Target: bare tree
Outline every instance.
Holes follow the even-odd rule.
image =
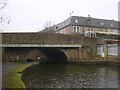
[[[51,20],[47,20],[45,23],[44,27],[47,28],[51,27],[52,25],[52,24]]]
[[[0,24],[3,24],[1,23],[6,22],[8,25],[10,22],[10,21],[9,17],[6,17],[3,13],[4,8],[7,6],[7,1],[9,0],[0,0]]]
[[[47,20],[44,25],[43,28],[44,29],[40,31],[42,32],[53,32],[54,30],[54,25],[51,20]]]
[[[7,4],[7,0],[0,0],[0,12]]]
[[[9,24],[10,22],[10,18],[8,17],[4,14],[4,10],[7,5],[8,0],[0,0],[0,32],[3,32],[2,27],[3,26],[6,24]]]

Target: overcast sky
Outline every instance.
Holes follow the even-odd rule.
[[[2,26],[2,30],[5,32],[32,32],[37,31],[43,29],[46,24],[46,22],[51,21],[52,24],[56,24],[61,22],[70,17],[70,13],[73,11],[75,12],[71,14],[73,15],[71,16],[82,16],[87,17],[89,13],[91,17],[95,18],[108,19],[113,20],[111,19],[118,20],[118,1],[120,0],[8,0],[8,2],[7,6],[4,11],[4,13],[5,15],[10,17],[11,21],[10,20],[10,24],[3,24]]]

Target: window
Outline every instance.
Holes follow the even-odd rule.
[[[93,31],[93,28],[89,29],[92,31]]]
[[[81,32],[84,33],[85,33],[85,27],[84,26],[81,28]]]
[[[113,28],[112,30],[111,28],[111,32],[114,32]]]
[[[118,34],[118,30],[115,30],[115,33]]]
[[[76,25],[73,29],[73,33],[79,33],[80,32],[80,28],[77,26]]]
[[[116,31],[117,30],[113,29],[113,32],[116,33]]]
[[[76,23],[78,23],[78,20],[75,20]]]
[[[107,29],[104,29],[104,32],[107,32]]]
[[[77,27],[77,32],[79,32],[79,27]]]
[[[59,32],[62,33],[62,30]]]
[[[73,33],[77,32],[76,31],[76,27],[73,28]]]
[[[98,55],[102,55],[103,51],[103,47],[99,46],[98,49]]]
[[[89,20],[88,18],[87,23],[90,24],[90,19]]]
[[[117,55],[118,53],[118,47],[116,46],[109,46],[108,49],[108,55]]]
[[[107,29],[107,32],[111,32],[111,29]]]
[[[111,24],[111,27],[113,27],[113,24]]]
[[[101,27],[100,29],[99,27],[98,31],[102,31]]]
[[[104,23],[102,22],[98,23],[101,25],[104,25]]]

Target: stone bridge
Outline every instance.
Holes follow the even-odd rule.
[[[41,62],[63,62],[67,61],[68,62],[84,60],[89,59],[95,58],[97,55],[97,44],[104,44],[104,40],[99,38],[87,37],[85,37],[77,35],[66,35],[51,33],[3,33],[2,36],[2,43],[1,45],[3,53],[3,61],[20,61],[22,62],[28,60],[36,60],[40,59]]]

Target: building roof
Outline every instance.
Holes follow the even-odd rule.
[[[77,16],[73,16],[60,23],[54,26],[55,30],[56,31],[57,31],[67,26],[85,26],[88,27],[86,26],[90,27],[105,28],[114,29],[118,29],[118,21],[112,20],[100,19],[89,17],[83,17]]]

